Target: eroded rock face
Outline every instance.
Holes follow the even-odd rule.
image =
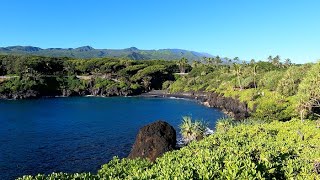
[[[211,107],[215,107],[220,108],[226,110],[231,113],[232,113],[235,119],[245,119],[249,117],[250,116],[249,111],[249,110],[246,103],[241,102],[237,99],[236,99],[229,97],[225,97],[216,93],[210,93],[206,101],[210,106]]]
[[[158,157],[167,152],[175,149],[176,143],[176,132],[173,127],[166,122],[162,121],[158,121],[153,123],[152,123],[141,128],[136,138],[136,140],[128,157],[128,158],[132,159],[140,157],[141,158],[146,158],[150,160],[151,161],[155,161],[157,157]]]
[[[32,90],[26,90],[28,91],[14,92],[9,92],[0,94],[0,99],[12,99],[16,100],[21,99],[27,99],[38,98],[40,95],[40,93],[36,91]]]
[[[184,98],[195,99],[202,103],[204,105],[208,107],[220,108],[221,109],[226,112],[234,118],[238,120],[243,119],[245,119],[249,117],[251,112],[246,103],[242,102],[240,102],[237,98],[225,97],[222,95],[218,93],[212,92],[183,92],[173,93],[167,94],[169,93],[164,93],[161,91],[156,91],[154,92],[148,93],[148,94],[144,96],[159,97],[173,97]]]

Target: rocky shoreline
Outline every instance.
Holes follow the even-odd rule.
[[[94,88],[92,87],[85,90],[74,91],[66,89],[61,90],[57,91],[48,92],[44,91],[29,90],[16,92],[8,92],[0,93],[0,100],[13,100],[32,99],[44,98],[64,97],[87,96],[105,97],[120,96],[132,96],[141,94],[140,90],[135,92],[134,91],[128,90],[122,90],[115,87],[116,88],[103,89],[105,88]]]
[[[132,96],[145,97],[164,98],[162,97],[169,98],[182,98],[196,100],[200,103],[208,107],[220,108],[223,112],[236,119],[247,119],[250,115],[250,111],[246,103],[240,102],[239,100],[229,97],[225,97],[217,93],[213,92],[191,92],[169,93],[163,90],[153,90],[149,92],[143,93],[139,92],[124,92],[117,89],[113,89],[108,91],[100,89],[89,89],[88,91],[78,92],[72,92],[67,90],[65,91],[52,94],[42,94],[36,91],[31,91],[15,93],[0,94],[0,99],[7,100],[32,99],[46,97],[61,97],[84,96],[109,97],[114,96]]]
[[[213,92],[189,92],[173,93],[169,93],[165,91],[161,90],[156,90],[145,93],[144,93],[138,96],[145,97],[156,97],[163,98],[161,97],[172,98],[180,98],[191,99],[196,100],[202,104],[208,107],[218,108],[220,109],[225,113],[234,118],[238,120],[248,118],[250,115],[250,110],[247,105],[247,104],[236,99],[229,97],[225,97],[217,93]]]

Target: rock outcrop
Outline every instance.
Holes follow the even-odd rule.
[[[245,119],[249,117],[250,116],[248,107],[246,103],[242,102],[241,102],[237,99],[236,99],[229,97],[225,97],[216,93],[210,93],[204,102],[205,102],[211,107],[221,108],[222,109],[228,112],[236,119]]]
[[[166,122],[162,121],[158,121],[153,123],[152,123],[141,128],[136,138],[136,140],[128,157],[128,158],[133,159],[140,157],[138,158],[146,158],[150,160],[151,161],[155,161],[157,157],[158,157],[167,152],[175,149],[176,143],[176,132],[173,127]]]
[[[0,99],[12,99],[16,100],[23,99],[31,99],[40,97],[40,96],[39,92],[32,90],[25,90],[27,91],[15,92],[9,92],[1,93],[0,95]]]
[[[249,117],[251,112],[246,103],[242,102],[236,98],[228,97],[226,97],[220,94],[213,92],[188,92],[168,93],[164,91],[151,91],[153,92],[146,93],[141,96],[154,97],[172,97],[181,98],[194,99],[200,102],[204,105],[208,107],[212,107],[221,109],[234,118],[238,120],[243,119],[245,119]]]

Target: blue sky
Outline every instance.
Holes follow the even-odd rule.
[[[283,58],[289,58],[298,63],[314,61],[320,58],[319,44],[320,40],[320,0],[315,0],[0,0],[0,46],[25,45],[31,45],[45,48],[52,47],[75,47],[89,45],[95,48],[109,48],[114,49],[134,46],[140,49],[178,48],[210,53],[216,55],[231,57],[237,56],[241,59],[266,59],[268,55],[279,55]]]

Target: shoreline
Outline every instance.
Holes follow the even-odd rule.
[[[212,92],[190,92],[170,93],[166,92],[168,91],[162,90],[154,90],[152,91],[140,94],[138,97],[143,97],[164,98],[177,98],[195,100],[201,104],[207,107],[211,108],[215,108],[219,109],[228,116],[231,117],[235,118],[237,120],[245,119],[249,117],[250,117],[250,111],[247,106],[247,104],[239,101],[239,100],[229,97],[225,97],[219,94]]]
[[[86,95],[78,95],[62,96],[64,95],[58,96],[40,96],[35,97],[18,99],[4,98],[0,96],[0,100],[14,100],[33,99],[50,98],[81,97],[136,97],[157,98],[172,98],[181,99],[194,100],[207,107],[212,108],[216,108],[220,110],[228,116],[233,118],[237,120],[245,119],[250,117],[250,111],[248,108],[246,103],[241,102],[237,99],[229,97],[225,97],[221,95],[214,92],[186,92],[170,93],[164,90],[152,90],[152,91],[141,93],[141,94],[125,96],[122,95],[100,96],[90,94]]]

